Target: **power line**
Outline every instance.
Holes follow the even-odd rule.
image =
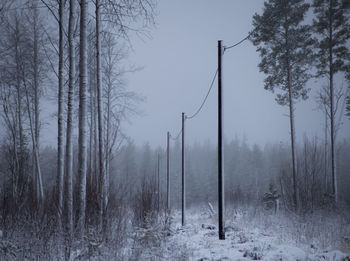
[[[276,16],[276,14],[278,14],[282,12],[281,10],[276,12],[272,12],[272,14],[263,21],[260,22],[252,31],[248,33],[248,35],[241,40],[234,44],[230,46],[226,47],[224,47],[224,52],[229,49],[233,48],[239,45],[245,41],[249,39],[252,34],[261,27],[264,23],[268,21],[272,18]]]
[[[210,93],[212,88],[218,72],[218,69],[216,69],[216,71],[211,83],[210,87],[202,103],[195,113],[191,116],[186,116],[186,119],[191,119],[195,117],[200,112],[204,105]]]
[[[182,129],[180,129],[180,130],[174,139],[170,133],[170,138],[175,141],[179,138],[182,132]]]
[[[254,29],[254,30],[250,32],[247,36],[238,42],[230,46],[226,47],[224,47],[224,51],[228,50],[229,49],[233,48],[239,45],[248,39],[249,39],[249,38],[252,34],[257,28]]]

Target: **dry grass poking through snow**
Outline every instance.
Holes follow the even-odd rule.
[[[204,207],[187,210],[187,222],[185,226],[181,227],[181,212],[177,211],[173,215],[173,235],[167,238],[163,245],[163,251],[158,260],[277,260],[311,260],[334,260],[339,261],[350,260],[350,243],[346,240],[350,233],[350,224],[347,214],[340,212],[328,212],[320,211],[312,214],[301,216],[286,212],[272,213],[256,207],[247,206],[235,208],[231,207],[226,210],[226,240],[218,240],[217,223],[217,216],[210,216],[209,211]]]
[[[276,236],[279,244],[292,244],[298,246],[311,245],[318,248],[330,250],[338,249],[350,252],[350,244],[349,240],[350,234],[350,212],[346,211],[330,211],[320,210],[310,214],[301,215],[297,215],[292,212],[281,211],[277,213],[267,211],[261,208],[253,207],[241,207],[237,209],[230,208],[226,214],[227,219],[242,227],[254,227],[266,234]]]

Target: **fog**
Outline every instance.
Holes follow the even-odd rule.
[[[224,46],[230,46],[245,38],[252,29],[252,15],[262,12],[263,1],[234,1],[224,0],[219,2],[206,0],[182,1],[167,1],[158,2],[156,25],[147,35],[131,35],[129,44],[131,50],[128,60],[129,65],[143,69],[127,75],[126,80],[129,89],[141,95],[145,100],[138,105],[139,114],[128,119],[122,126],[124,133],[139,145],[149,142],[152,147],[165,147],[167,130],[174,138],[181,130],[181,113],[185,112],[187,116],[192,115],[199,107],[207,93],[217,67],[217,41],[222,40]],[[271,143],[290,144],[289,106],[279,106],[275,100],[275,94],[264,89],[264,74],[259,71],[258,65],[260,57],[252,43],[247,39],[237,47],[227,50],[223,57],[224,125],[224,138],[229,141],[237,137],[246,141],[249,145],[258,144],[262,146]],[[320,140],[324,139],[324,128],[325,116],[316,101],[320,89],[328,84],[325,79],[312,79],[306,84],[310,90],[308,100],[296,102],[295,115],[296,143],[301,142],[304,136],[312,137],[317,136]],[[217,140],[217,78],[211,92],[201,112],[193,119],[186,121],[186,143],[192,144],[198,142],[209,141],[216,144]],[[43,127],[43,143],[52,146],[56,145],[57,129],[56,120],[48,121]],[[350,136],[350,119],[338,112],[335,119],[342,124],[335,138],[339,141]],[[45,103],[42,116],[51,120],[55,113],[55,98],[51,102]],[[335,87],[348,87],[341,74],[335,78]]]
[[[311,8],[305,1],[269,0],[262,1],[202,0],[181,1],[159,0],[118,1],[58,0],[0,0],[0,202],[0,260],[340,260],[350,260],[350,160],[350,121],[344,110],[346,97],[350,100],[349,85],[344,79],[350,80],[350,56],[346,56],[349,42],[350,10],[346,10],[349,1],[314,0]],[[218,40],[223,42],[223,82],[224,142],[218,151],[217,143],[218,97],[217,84]],[[182,114],[187,116],[185,124],[185,147],[180,141]],[[304,98],[305,81],[310,92],[307,101],[296,101],[300,96]],[[315,80],[309,74],[328,75],[331,80],[328,87],[327,78]],[[323,111],[317,100],[323,88]],[[327,114],[327,108],[336,112],[335,118]],[[172,135],[172,142],[167,144],[167,131]]]
[[[169,1],[159,1],[156,28],[152,31],[150,39],[135,37],[132,41],[133,52],[130,59],[134,65],[143,66],[143,70],[128,77],[129,88],[143,95],[147,100],[140,105],[142,115],[132,118],[124,128],[125,132],[139,145],[149,141],[152,146],[165,146],[167,130],[175,137],[181,127],[181,112],[192,115],[199,107],[207,92],[217,67],[217,41],[222,40],[224,46],[229,46],[243,39],[252,29],[252,14],[262,12],[263,1],[232,1],[228,0],[218,1],[201,0],[189,1]],[[260,60],[259,55],[251,42],[247,40],[240,45],[225,52],[223,60],[224,116],[224,134],[227,141],[237,137],[246,140],[249,144],[290,143],[288,110],[288,106],[281,106],[276,103],[274,94],[263,89],[264,76],[257,66]],[[295,115],[297,142],[301,142],[305,134],[323,139],[324,127],[324,114],[318,107],[315,98],[324,81],[311,79],[307,85],[311,90],[308,100],[297,102]],[[191,144],[208,140],[215,144],[217,137],[217,80],[201,112],[193,119],[186,121],[186,142]],[[350,130],[350,120],[344,116],[342,120],[343,124],[337,136],[338,141],[349,136]],[[342,80],[338,80],[336,86],[346,85]]]

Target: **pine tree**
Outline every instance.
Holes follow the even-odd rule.
[[[346,43],[350,35],[350,29],[348,20],[345,14],[345,6],[347,1],[341,0],[313,0],[314,13],[316,17],[313,21],[313,27],[319,38],[315,43],[316,53],[316,61],[317,77],[326,77],[329,81],[329,92],[330,126],[331,158],[332,192],[337,202],[337,194],[335,158],[335,126],[334,89],[334,75],[338,72],[343,72],[347,71],[348,67],[346,64],[349,56],[349,50]]]
[[[306,13],[310,7],[302,0],[269,0],[264,3],[264,9],[262,15],[255,14],[253,18],[254,31],[250,37],[261,57],[261,61],[259,65],[260,71],[267,75],[264,81],[265,85],[264,88],[273,92],[277,89],[281,90],[277,94],[276,100],[279,105],[289,105],[289,110],[291,141],[292,165],[293,191],[293,204],[297,210],[297,197],[295,145],[294,102],[300,98],[307,99],[308,89],[305,88],[305,84],[310,77],[308,70],[312,56],[311,47],[313,43],[310,26],[302,24]]]

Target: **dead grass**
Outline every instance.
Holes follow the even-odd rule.
[[[242,229],[255,227],[268,235],[276,236],[279,244],[287,243],[292,243],[298,246],[306,246],[329,250],[339,249],[348,253],[350,252],[350,243],[348,239],[350,235],[350,227],[349,216],[350,212],[343,209],[339,209],[335,211],[327,210],[319,210],[310,214],[300,215],[296,215],[295,213],[283,210],[277,213],[265,210],[259,206],[241,206],[234,209],[231,207],[228,208],[226,214],[227,219]]]

